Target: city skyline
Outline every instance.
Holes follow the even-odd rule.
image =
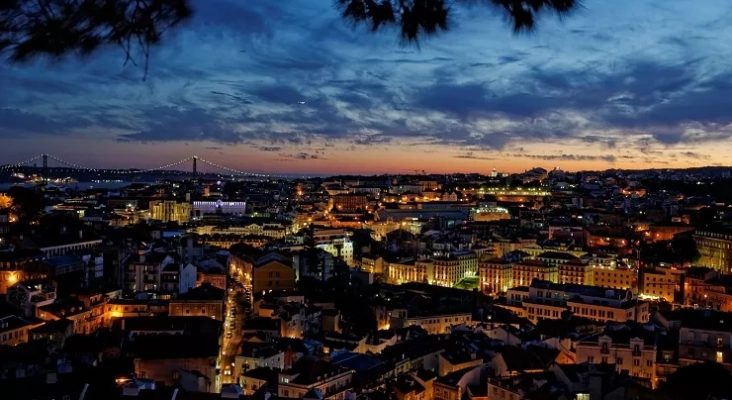
[[[395,33],[369,35],[343,22],[329,0],[314,1],[306,11],[295,1],[252,1],[243,6],[224,0],[199,2],[196,17],[153,51],[148,78],[143,81],[143,67],[123,66],[124,54],[112,48],[83,61],[66,59],[56,64],[38,62],[26,67],[0,64],[0,84],[6,92],[0,98],[0,164],[15,163],[44,152],[90,167],[156,167],[194,154],[240,170],[263,173],[380,173],[414,169],[430,173],[455,172],[521,171],[536,166],[569,170],[619,168],[680,168],[707,165],[730,165],[732,118],[724,103],[731,82],[727,62],[732,50],[721,38],[730,30],[723,17],[732,10],[724,1],[708,1],[702,10],[690,1],[607,2],[587,0],[582,9],[562,21],[544,18],[533,35],[514,36],[498,15],[481,8],[457,9],[452,32],[424,40],[419,48],[399,46]]]

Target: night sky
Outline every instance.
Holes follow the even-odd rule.
[[[89,167],[154,167],[196,155],[239,170],[258,172],[336,173],[379,173],[423,169],[429,172],[489,172],[491,168],[516,172],[536,166],[581,169],[732,165],[732,74],[732,3],[728,0],[585,0],[584,7],[563,21],[545,17],[534,34],[516,36],[501,16],[486,8],[455,8],[451,32],[422,40],[420,48],[401,45],[396,31],[370,35],[343,22],[329,0],[200,0],[196,16],[154,49],[146,81],[141,67],[123,66],[124,52],[112,47],[81,61],[73,57],[54,64],[42,61],[23,66],[0,65],[0,163],[15,163],[44,152]]]

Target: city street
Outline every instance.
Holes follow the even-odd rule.
[[[233,364],[238,353],[242,338],[241,328],[244,314],[241,305],[237,304],[236,298],[237,292],[237,288],[227,294],[226,309],[226,314],[224,324],[224,337],[220,355],[221,381],[222,385],[226,384],[237,383],[237,377],[231,375],[233,370]],[[235,314],[232,316],[232,309],[235,309]]]

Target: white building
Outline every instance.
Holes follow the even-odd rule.
[[[214,201],[194,201],[192,209],[192,219],[201,219],[204,214],[225,214],[244,215],[246,210],[246,202],[242,201],[227,201],[218,200]]]
[[[354,266],[353,252],[354,254],[353,242],[349,238],[344,236],[345,237],[331,239],[329,242],[317,244],[316,247],[321,249],[335,257],[340,256],[343,261],[350,267]]]

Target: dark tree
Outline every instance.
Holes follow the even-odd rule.
[[[25,61],[40,56],[50,56],[56,58],[72,53],[88,55],[103,46],[108,45],[118,46],[126,55],[125,61],[135,63],[134,54],[141,51],[146,67],[151,46],[159,43],[164,33],[181,22],[191,17],[193,13],[190,0],[0,0],[0,51],[9,50],[11,61]]]
[[[191,0],[0,0],[0,53],[7,50],[12,61],[25,61],[40,56],[50,56],[56,58],[69,54],[89,55],[101,47],[112,45],[120,48],[125,53],[125,62],[136,62],[135,55],[140,53],[146,69],[151,47],[160,42],[166,32],[195,15]],[[366,25],[373,31],[395,28],[405,43],[416,43],[422,37],[449,30],[454,5],[459,5],[487,7],[499,10],[509,22],[515,32],[530,31],[535,28],[540,15],[545,14],[565,15],[578,7],[581,0],[334,0],[336,6],[345,20],[357,25]],[[308,0],[302,0],[303,6],[307,7]]]
[[[732,394],[732,376],[721,364],[709,362],[694,364],[679,369],[667,378],[667,382],[659,388],[672,399],[686,400],[687,399],[721,399]]]
[[[27,188],[20,186],[13,186],[7,191],[7,195],[13,199],[11,210],[18,218],[21,223],[25,223],[30,222],[40,216],[44,207],[44,198],[37,190]]]
[[[432,35],[440,32],[449,30],[452,7],[456,4],[484,6],[492,7],[500,11],[512,25],[514,32],[530,31],[535,28],[538,17],[543,13],[552,13],[562,16],[577,8],[580,0],[335,0],[343,17],[347,20],[357,24],[365,24],[374,32],[387,28],[395,27],[399,29],[402,40],[409,43],[418,41],[420,37]]]

